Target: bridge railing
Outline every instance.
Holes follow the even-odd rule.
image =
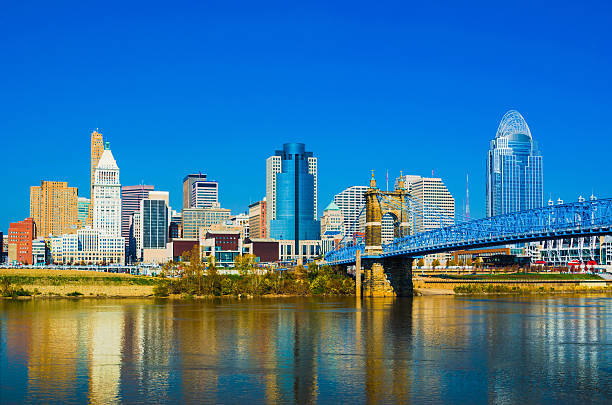
[[[469,244],[501,239],[518,240],[531,237],[539,237],[546,238],[562,231],[569,231],[594,230],[612,225],[612,199],[605,199],[550,206],[480,219],[399,238],[388,244],[383,245],[383,253],[462,243]]]
[[[362,243],[355,246],[350,246],[346,247],[336,250],[328,252],[325,256],[326,262],[331,263],[339,263],[347,261],[351,261],[355,259],[357,250],[359,250],[363,255],[365,247],[365,244]]]

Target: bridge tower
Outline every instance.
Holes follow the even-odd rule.
[[[395,237],[407,236],[410,229],[411,220],[406,213],[405,207],[406,201],[405,197],[408,193],[404,185],[403,174],[394,190],[384,192],[377,188],[373,170],[369,189],[365,192],[366,208],[365,247],[362,262],[364,270],[363,296],[391,296],[396,295],[401,296],[412,295],[412,259],[403,257],[382,258],[382,217],[388,213],[393,219]]]

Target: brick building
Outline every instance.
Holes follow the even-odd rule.
[[[15,261],[24,264],[32,264],[32,242],[36,236],[36,228],[33,218],[30,217],[22,221],[11,223],[9,227],[9,262]]]

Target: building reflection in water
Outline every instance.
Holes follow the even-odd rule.
[[[324,401],[344,403],[474,402],[475,397],[493,403],[549,402],[568,402],[553,389],[571,384],[575,398],[595,401],[612,393],[608,365],[610,360],[606,345],[612,340],[611,328],[612,304],[609,299],[595,297],[501,298],[419,297],[412,299],[281,299],[184,301],[158,300],[36,300],[24,302],[0,301],[0,365],[2,369],[2,401],[13,402],[111,403],[118,402],[221,402],[314,403]]]

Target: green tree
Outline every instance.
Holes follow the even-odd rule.
[[[470,267],[473,265],[472,259],[470,258],[468,258],[467,261],[467,266]]]
[[[482,266],[482,259],[481,257],[477,257],[474,262],[474,267],[479,268]]]
[[[440,261],[438,259],[434,259],[431,266],[432,266],[433,270],[434,270],[441,265]]]
[[[424,259],[422,258],[420,258],[417,263],[417,267],[420,268],[422,268],[424,265]]]
[[[221,282],[219,273],[216,264],[216,258],[212,255],[208,257],[206,269],[206,276],[208,287],[208,293],[215,295],[221,295]]]

